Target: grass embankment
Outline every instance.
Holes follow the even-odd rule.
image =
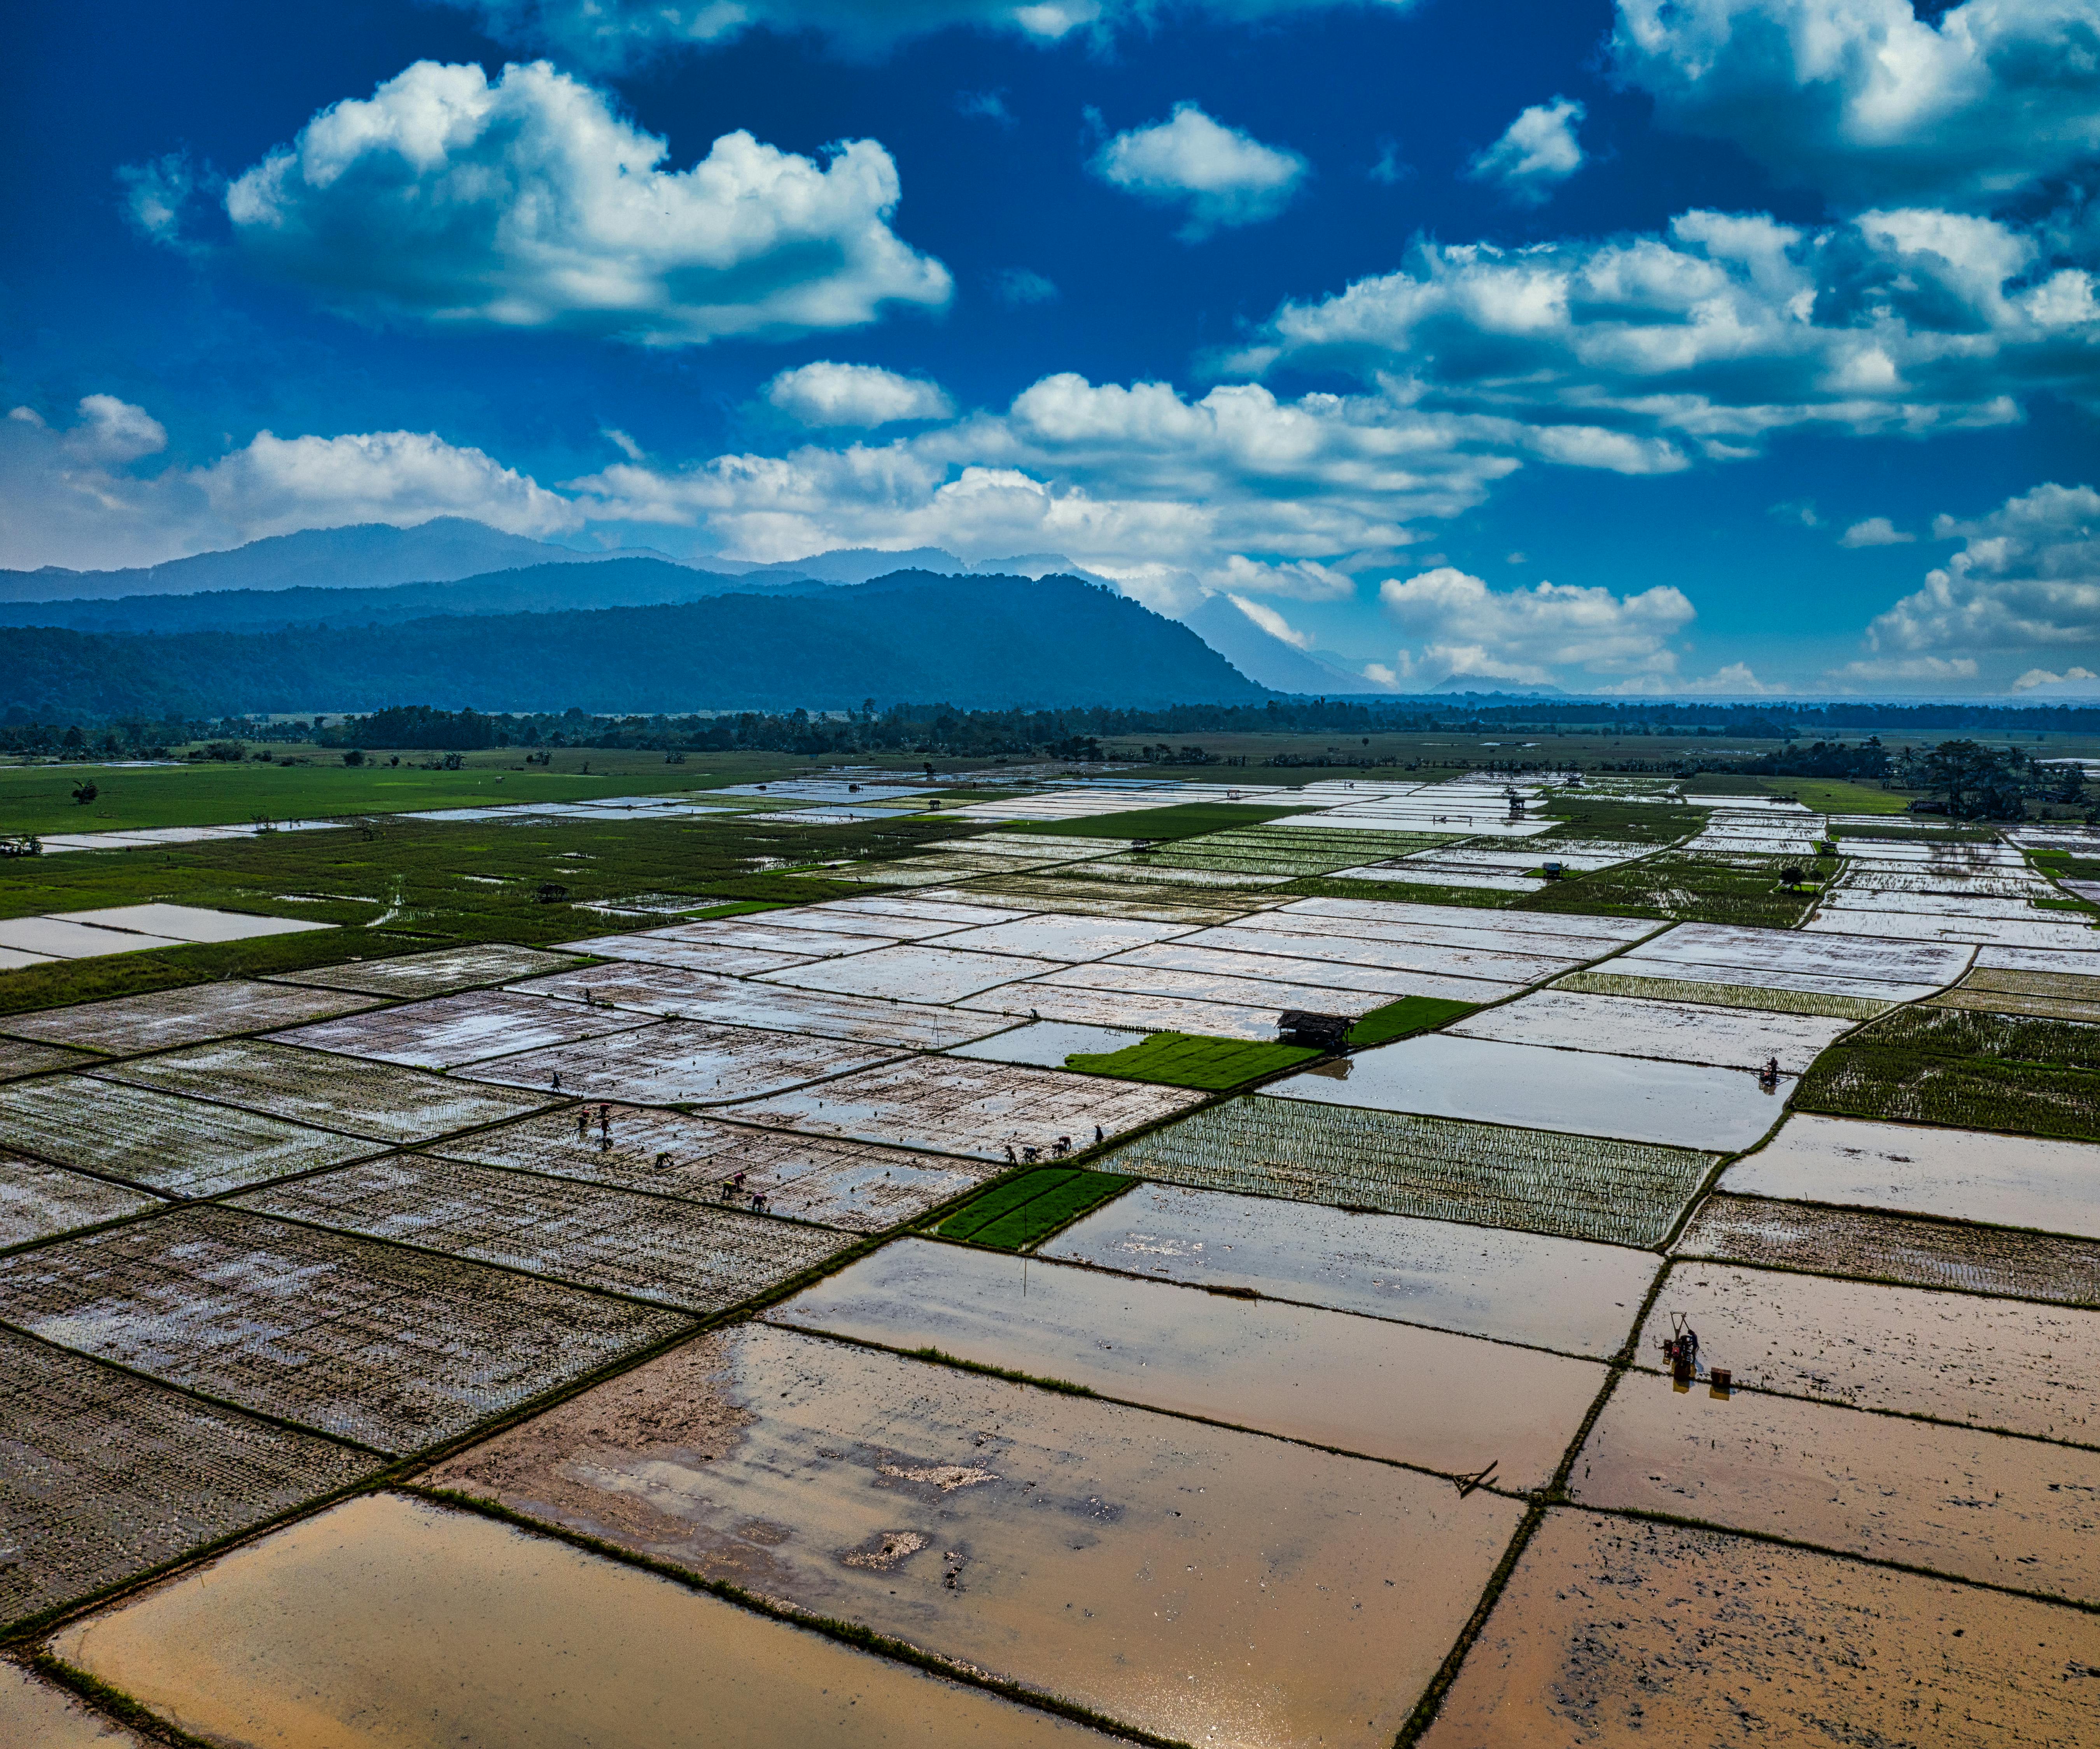
[[[1921,792],[1885,789],[1877,785],[1833,779],[1781,776],[1764,780],[1771,793],[1793,799],[1818,812],[1824,814],[1903,814]]]
[[[1083,1073],[1209,1091],[1223,1091],[1317,1058],[1321,1053],[1311,1048],[1162,1031],[1116,1053],[1068,1055],[1065,1067]]]
[[[1899,1010],[1822,1053],[1801,1082],[1792,1102],[1797,1108],[1847,1115],[2071,1139],[2100,1139],[2100,1025],[1954,1009],[1917,1008]]]
[[[832,827],[769,825],[764,815],[674,821],[562,819],[526,824],[457,824],[393,819],[335,830],[265,836],[160,850],[64,853],[6,862],[0,916],[17,916],[161,901],[340,924],[339,928],[236,943],[160,949],[0,972],[0,1013],[458,943],[496,940],[534,945],[650,927],[664,920],[579,910],[579,902],[652,892],[693,894],[695,910],[713,903],[779,905],[849,895],[854,888],[789,873],[793,867],[843,858],[885,859],[958,835],[959,826],[935,819],[866,821]]]
[[[1045,1167],[1023,1173],[982,1194],[942,1221],[938,1230],[941,1236],[998,1249],[1016,1252],[1033,1248],[1075,1219],[1137,1183],[1136,1177],[1076,1168]]]

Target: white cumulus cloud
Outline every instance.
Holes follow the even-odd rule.
[[[1855,523],[1848,527],[1839,538],[1838,544],[1847,550],[1912,543],[1917,537],[1912,534],[1897,529],[1886,516],[1874,516]]]
[[[2089,0],[1974,0],[1940,11],[1902,0],[1619,0],[1611,53],[1619,77],[1654,96],[1660,121],[1679,130],[1732,140],[1780,174],[1855,204],[1927,198],[1936,203],[1987,206],[2089,165],[2100,154],[2100,27]]]
[[[326,306],[360,317],[456,325],[563,329],[661,346],[697,345],[727,336],[775,338],[870,323],[892,305],[942,307],[952,293],[946,268],[909,247],[889,227],[901,192],[896,166],[880,143],[858,139],[830,148],[823,163],[763,144],[743,130],[724,134],[691,168],[664,170],[668,146],[617,113],[605,94],[542,63],[506,67],[492,84],[479,67],[423,61],[380,85],[371,99],[344,100],[316,114],[296,138],[232,181],[223,198],[236,250],[259,272],[306,286]]]
[[[1246,23],[1299,12],[1349,7],[1392,12],[1405,9],[1414,0],[449,0],[449,3],[477,14],[489,33],[503,41],[558,51],[579,64],[616,70],[668,50],[711,48],[728,43],[755,29],[818,35],[846,53],[872,57],[911,39],[948,29],[971,29],[1048,45],[1082,32],[1106,40],[1124,29],[1146,29],[1176,12]]]
[[[1466,174],[1471,179],[1493,184],[1515,204],[1527,206],[1542,205],[1560,185],[1581,169],[1586,156],[1576,135],[1576,125],[1586,118],[1586,108],[1580,101],[1557,96],[1548,104],[1530,106],[1523,110],[1498,140],[1470,160]]]
[[[1508,590],[1493,590],[1481,579],[1446,565],[1381,585],[1379,598],[1415,646],[1401,650],[1394,667],[1402,675],[1480,677],[1537,685],[1554,682],[1557,670],[1576,669],[1587,675],[1662,676],[1674,674],[1677,658],[1668,643],[1695,618],[1693,605],[1679,590],[1665,585],[1621,597],[1602,587],[1559,585],[1550,582]]]
[[[806,426],[870,428],[892,422],[946,419],[954,416],[954,404],[938,384],[870,365],[818,361],[780,373],[766,384],[763,391],[770,404]]]
[[[1202,581],[1213,590],[1236,594],[1260,594],[1309,601],[1348,599],[1356,593],[1355,580],[1346,573],[1306,559],[1283,563],[1264,563],[1236,553],[1230,555],[1224,567],[1205,574]]]
[[[1423,405],[1506,415],[1540,431],[1611,432],[1619,441],[1683,445],[1717,461],[1755,454],[1769,433],[1789,428],[1913,435],[2017,422],[2026,395],[2049,390],[2092,405],[2100,311],[2091,273],[2050,264],[2030,236],[1993,219],[1932,210],[1868,211],[1845,223],[1808,230],[1758,214],[1681,214],[1662,236],[1561,240],[1522,248],[1417,241],[1400,271],[1357,281],[1335,295],[1279,308],[1261,342],[1224,361],[1255,372],[1282,362],[1345,369],[1375,380],[1405,382]]]
[[[1310,650],[1313,641],[1310,634],[1295,629],[1280,612],[1262,603],[1249,600],[1237,594],[1228,594],[1227,598],[1247,618],[1267,634],[1301,651]]]
[[[1965,541],[1945,566],[1929,570],[1921,587],[1870,622],[1867,640],[1871,656],[1863,665],[1878,673],[1883,668],[1930,676],[1935,664],[1952,664],[1962,678],[1978,674],[1977,654],[1996,657],[2000,673],[2047,653],[2060,662],[2071,655],[2088,655],[2100,667],[2100,493],[2089,486],[2047,484],[2010,500],[1989,515],[1970,522],[1941,518],[1933,532]]]
[[[1156,204],[1180,206],[1187,215],[1176,236],[1185,242],[1200,241],[1220,228],[1250,225],[1274,219],[1287,206],[1309,172],[1307,161],[1290,148],[1270,146],[1214,120],[1193,101],[1177,104],[1168,120],[1119,133],[1105,143],[1089,167],[1109,184]]]

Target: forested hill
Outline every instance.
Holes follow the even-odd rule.
[[[44,628],[0,628],[0,711],[43,722],[218,716],[244,712],[363,711],[422,700],[486,710],[608,712],[858,708],[864,700],[942,700],[964,708],[1260,701],[1267,696],[1188,629],[1112,591],[1069,577],[951,576],[907,572],[871,586],[784,596],[735,593],[679,605],[419,620],[388,626],[305,627],[256,634],[102,635]]]

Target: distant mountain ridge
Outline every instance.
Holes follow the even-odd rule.
[[[492,711],[582,709],[606,713],[858,708],[866,698],[980,708],[1257,702],[1268,696],[1185,626],[1111,590],[1075,579],[943,575],[902,572],[858,589],[805,584],[792,590],[721,592],[680,604],[413,619],[383,625],[307,625],[264,632],[193,631],[164,635],[104,635],[49,627],[0,629],[0,709],[46,722],[279,712],[360,711],[417,703]]]

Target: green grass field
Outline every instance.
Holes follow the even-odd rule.
[[[1364,1014],[1352,1027],[1347,1041],[1352,1046],[1363,1047],[1377,1045],[1440,1027],[1475,1011],[1478,1005],[1447,999],[1409,996]]]
[[[1308,805],[1270,807],[1224,802],[1188,804],[1066,820],[1014,822],[1001,828],[1008,832],[1088,837],[1169,839],[1186,839],[1236,828],[1242,828],[1306,812]]]
[[[1048,1167],[1032,1170],[990,1189],[947,1218],[938,1229],[942,1236],[1011,1252],[1032,1248],[1081,1215],[1101,1204],[1138,1181],[1133,1177],[1076,1168]]]
[[[1817,778],[1774,777],[1762,780],[1770,793],[1790,797],[1819,812],[1828,814],[1903,814],[1919,792],[1883,789],[1877,784]],[[1688,787],[1693,787],[1704,780],[1696,780]]]
[[[1318,1050],[1304,1047],[1163,1031],[1113,1053],[1078,1053],[1066,1058],[1065,1067],[1088,1074],[1210,1091],[1223,1091],[1318,1058]]]

